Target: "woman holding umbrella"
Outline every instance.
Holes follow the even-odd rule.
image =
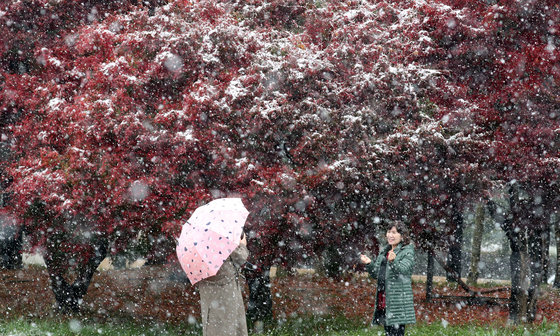
[[[240,272],[248,257],[249,253],[247,247],[246,237],[243,235],[239,245],[226,260],[220,268],[217,274],[211,277],[203,279],[197,284],[200,295],[200,301],[203,331],[203,336],[216,336],[220,335],[229,336],[248,336],[245,308],[242,293],[243,280]]]
[[[248,213],[240,198],[221,198],[213,201],[196,209],[182,229],[176,250],[180,264],[192,284],[197,286],[200,296],[200,301],[203,332],[204,336],[248,336],[244,304],[242,295],[243,279],[240,272],[248,257],[247,241],[243,232]]]
[[[377,282],[374,313],[372,324],[383,325],[387,336],[399,336],[404,335],[405,325],[415,323],[415,314],[411,284],[411,277],[415,261],[414,248],[409,239],[407,227],[401,222],[392,222],[386,226],[386,236],[388,244],[380,253],[373,263],[369,257],[362,254],[359,259],[365,264],[368,272]]]

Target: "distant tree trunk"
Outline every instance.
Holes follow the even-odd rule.
[[[472,248],[470,269],[468,275],[467,280],[467,284],[472,285],[476,285],[479,275],[479,265],[481,254],[481,248],[483,232],[484,226],[483,225],[485,208],[485,204],[479,204],[476,209],[476,212],[474,220],[474,229],[472,241]]]
[[[17,227],[4,227],[0,236],[0,269],[20,269],[23,267],[22,256],[23,234],[23,230],[21,226]]]
[[[93,252],[85,264],[77,266],[75,273],[74,281],[71,283],[64,278],[69,274],[63,265],[65,263],[59,258],[64,258],[63,254],[59,253],[58,248],[60,241],[54,242],[52,241],[47,244],[47,251],[45,259],[55,299],[60,310],[65,313],[73,313],[79,311],[81,301],[86,293],[92,278],[97,268],[106,256],[108,249],[108,240],[104,238],[97,238],[92,243]]]
[[[463,215],[460,208],[459,208],[456,203],[453,207],[452,218],[455,228],[453,235],[452,241],[450,245],[449,250],[447,262],[447,267],[460,276],[462,269],[462,256],[463,234],[464,226]],[[455,282],[454,277],[447,273],[447,282]]]
[[[146,265],[163,265],[168,262],[167,258],[170,254],[175,248],[175,242],[171,240],[163,233],[162,233],[160,228],[155,227],[151,227],[144,234],[143,238],[145,246],[145,253],[144,257],[146,261]],[[129,255],[135,260],[138,257],[134,255]]]
[[[339,279],[342,275],[342,270],[343,258],[339,248],[333,245],[329,245],[325,250],[323,254],[323,265],[326,275],[330,278]]]
[[[529,283],[528,274],[529,270],[528,259],[527,244],[523,233],[514,238],[510,239],[511,254],[510,259],[511,283],[511,290],[509,310],[509,318],[510,322],[515,324],[526,320],[528,291]]]
[[[427,269],[426,276],[427,274],[426,284],[426,301],[431,301],[432,297],[433,284],[434,268],[434,258],[431,250],[429,250],[427,256]]]
[[[542,254],[542,282],[544,285],[547,281],[549,274],[549,264],[550,266],[549,250],[551,235],[551,231],[553,228],[552,224],[550,227],[544,228],[544,230],[542,234],[542,247],[543,245]]]
[[[517,187],[510,187],[509,193],[511,212],[511,216],[505,219],[501,226],[509,240],[512,252],[510,260],[511,276],[511,291],[509,313],[509,322],[515,324],[522,322],[533,322],[535,318],[536,307],[538,295],[538,287],[542,281],[543,230],[546,226],[542,219],[531,215],[532,204],[527,197],[521,199]]]
[[[272,300],[270,278],[270,266],[261,269],[247,270],[247,279],[249,291],[249,299],[248,303],[247,316],[250,322],[250,325],[257,331],[262,331],[261,329],[265,321],[266,322],[272,320]]]
[[[528,292],[527,322],[534,322],[536,317],[537,301],[539,294],[539,287],[543,281],[543,266],[544,262],[545,238],[547,229],[542,225],[539,225],[528,232],[528,247],[530,267],[530,280]]]
[[[560,221],[557,221],[555,227],[556,252],[556,264],[555,279],[553,285],[556,288],[560,288]]]

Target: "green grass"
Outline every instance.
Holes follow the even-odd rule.
[[[32,321],[19,319],[21,320],[16,320],[0,322],[0,336],[73,336],[77,335],[94,336],[106,335],[125,336],[150,336],[201,335],[201,330],[194,326],[176,326],[157,324],[136,324],[131,322],[111,323],[101,323],[83,322],[77,319],[71,319],[63,321],[47,320]]]
[[[364,329],[365,325],[363,321],[349,320],[343,317],[331,317],[312,316],[308,317],[303,317],[293,318],[283,321],[277,321],[266,328],[264,335],[269,336],[283,336],[288,335],[292,336],[297,335],[305,336],[318,335],[352,335],[354,333]]]
[[[368,327],[361,321],[350,321],[346,319],[337,317],[315,317],[302,319],[303,318],[292,319],[284,323],[281,323],[267,331],[264,335],[269,336],[321,336],[325,335],[334,336],[385,336],[383,328],[379,326]],[[507,327],[496,325],[480,325],[470,324],[459,326],[445,325],[441,323],[410,325],[406,327],[406,336],[425,336],[429,335],[444,336],[520,336],[537,335],[556,336],[560,335],[560,326],[556,323],[546,322],[540,325],[526,325]]]
[[[555,336],[560,334],[560,330],[557,325],[550,324],[538,326],[513,327],[493,326],[477,326],[473,325],[455,326],[448,326],[446,327],[436,324],[428,325],[407,326],[406,333],[407,336],[424,336],[428,335],[441,336],[517,336],[540,335]],[[368,328],[370,329],[357,330],[352,332],[334,333],[330,335],[359,336],[376,336],[374,335],[384,336],[384,330],[380,327]]]
[[[0,336],[14,336],[97,335],[136,336],[157,336],[202,335],[199,327],[186,324],[182,326],[176,326],[161,324],[144,324],[129,322],[94,323],[89,321],[83,322],[77,319],[61,320],[20,320],[4,321],[0,322]],[[282,322],[275,322],[272,326],[268,326],[262,336],[385,336],[382,327],[366,327],[362,321],[352,321],[339,317],[308,317],[306,318],[295,318]],[[438,335],[445,336],[461,336],[465,335],[482,336],[495,336],[560,335],[560,328],[557,323],[546,323],[539,325],[531,325],[512,327],[482,325],[446,326],[440,323],[435,323],[430,325],[422,324],[407,327],[406,336],[415,336]]]

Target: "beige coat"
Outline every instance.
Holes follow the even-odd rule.
[[[203,280],[197,283],[198,290],[200,294],[200,300],[203,331],[203,336],[247,336],[248,332],[247,328],[245,310],[242,293],[243,278],[240,273],[241,266],[246,262],[249,252],[245,245],[239,245],[232,253],[224,263],[216,275]]]

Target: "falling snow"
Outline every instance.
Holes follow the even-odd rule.
[[[270,285],[275,320],[351,312],[369,321],[375,283],[364,279],[356,255],[363,253],[373,257],[386,245],[385,225],[396,220],[406,223],[417,252],[414,291],[417,320],[447,329],[464,321],[555,320],[558,300],[554,287],[560,287],[558,193],[559,152],[560,10],[553,0],[468,4],[464,1],[259,1],[104,1],[79,4],[71,0],[4,1],[0,6],[0,54],[0,181],[0,253],[4,279],[42,285],[36,308],[30,303],[32,287],[22,287],[22,295],[1,283],[6,298],[19,297],[0,311],[11,318],[32,306],[31,316],[44,317],[54,304],[73,311],[85,307],[103,317],[122,312],[160,321],[185,321],[195,326],[200,318],[194,289],[186,283],[173,253],[183,223],[200,205],[215,198],[242,198],[250,213],[246,226],[252,269],[247,281],[264,281],[271,266],[279,272]],[[505,286],[489,299],[501,303],[509,299],[529,308],[527,313],[483,303],[478,312],[470,300],[488,293],[474,291],[476,283]],[[425,302],[431,277],[458,277],[458,286],[437,285],[433,302]],[[87,326],[78,318],[69,318],[67,327],[77,335]],[[301,279],[296,273],[307,272],[326,276]],[[52,283],[46,283],[45,268],[52,272]],[[349,297],[356,306],[344,306]]]

